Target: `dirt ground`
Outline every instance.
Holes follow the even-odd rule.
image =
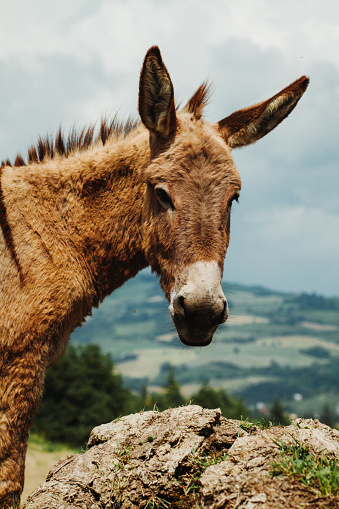
[[[27,497],[41,484],[46,481],[46,477],[51,467],[59,460],[65,458],[69,455],[74,454],[74,451],[64,448],[60,448],[60,450],[51,452],[47,450],[45,446],[35,443],[29,443],[26,461],[25,478],[25,484],[23,493],[21,498],[22,502],[26,501]]]
[[[261,427],[223,417],[219,409],[209,410],[196,405],[188,405],[160,412],[148,411],[123,417],[113,422],[96,427],[89,438],[87,451],[83,454],[74,455],[61,462],[51,470],[49,479],[27,502],[25,509],[73,509],[77,507],[120,507],[124,509],[154,507],[223,509],[339,509],[334,466],[330,473],[313,465],[311,459],[321,457],[339,459],[339,432],[313,419],[297,419],[288,426]],[[273,471],[296,445],[308,459],[305,465],[300,457],[299,464],[304,465],[300,475]],[[327,494],[321,495],[320,477],[329,480]],[[310,481],[308,488],[301,481],[302,477]],[[284,454],[281,445],[286,449]]]

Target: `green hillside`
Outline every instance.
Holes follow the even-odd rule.
[[[106,299],[81,328],[77,329],[72,336],[72,343],[98,343],[105,352],[109,352],[128,386],[139,391],[143,380],[147,380],[150,388],[161,386],[166,380],[168,363],[174,366],[176,378],[186,395],[192,394],[205,380],[213,387],[222,387],[235,394],[241,394],[250,406],[264,408],[277,396],[282,400],[286,409],[299,415],[320,415],[324,405],[328,404],[332,412],[339,411],[339,298],[325,298],[317,295],[291,294],[271,291],[261,287],[249,287],[236,284],[224,283],[223,287],[230,309],[230,318],[217,332],[211,345],[205,348],[190,348],[183,345],[178,338],[168,310],[168,306],[156,278],[145,270]]]

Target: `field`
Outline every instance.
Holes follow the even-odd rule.
[[[187,396],[205,380],[213,387],[225,387],[231,392],[242,395],[249,406],[268,405],[276,396],[280,397],[290,412],[300,414],[311,413],[315,416],[319,415],[324,402],[330,401],[333,411],[339,410],[339,378],[337,366],[339,357],[339,298],[327,299],[317,295],[291,294],[271,291],[260,287],[248,287],[235,284],[223,284],[230,308],[230,317],[226,324],[220,327],[211,345],[202,349],[185,347],[178,339],[168,311],[168,304],[163,295],[156,278],[144,271],[110,296],[93,314],[82,328],[76,330],[71,339],[76,343],[97,343],[112,356],[127,385],[138,392],[144,380],[153,388],[161,387],[166,379],[168,363],[174,366],[176,378]]]
[[[49,443],[35,435],[31,435],[29,442],[26,460],[25,477],[25,485],[22,497],[22,502],[24,502],[31,493],[42,483],[46,480],[46,477],[51,467],[58,461],[65,458],[69,455],[74,454],[75,452],[63,446]]]

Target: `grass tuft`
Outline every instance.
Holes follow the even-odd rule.
[[[273,441],[280,449],[280,457],[279,461],[270,463],[272,468],[271,476],[286,475],[298,480],[308,489],[319,496],[326,495],[333,495],[335,496],[339,494],[339,464],[335,457],[316,456],[311,453],[306,445],[301,444],[301,442],[291,435],[294,444],[290,445],[282,441]]]
[[[241,429],[250,433],[255,432],[259,430],[264,430],[269,428],[275,426],[275,423],[274,423],[270,420],[263,418],[259,421],[250,421],[248,417],[245,419],[241,416],[239,427]]]
[[[157,496],[153,497],[155,498],[150,499],[147,503],[145,507],[145,509],[166,509],[170,508],[171,504],[168,501]]]

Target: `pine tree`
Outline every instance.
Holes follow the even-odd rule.
[[[220,408],[223,416],[232,419],[238,419],[247,417],[249,415],[249,411],[242,399],[230,395],[223,389],[214,389],[208,385],[208,382],[204,382],[201,386],[198,392],[192,395],[192,402],[206,408],[212,409],[215,408]]]
[[[168,367],[168,378],[167,383],[165,387],[166,401],[167,407],[176,407],[185,404],[185,400],[183,396],[180,391],[180,387],[175,379],[175,375],[173,366],[169,364]]]
[[[334,425],[334,421],[330,406],[329,405],[328,403],[325,403],[323,407],[322,412],[320,417],[320,421],[325,424],[331,427],[335,426]]]
[[[48,440],[63,442],[73,446],[79,446],[86,441],[92,428],[97,425],[110,421],[119,416],[129,412],[130,408],[133,408],[133,398],[129,390],[124,387],[121,376],[114,373],[114,366],[110,356],[102,353],[97,345],[75,346],[70,345],[64,355],[46,373],[43,398],[34,423],[34,430],[43,434]]]
[[[276,397],[273,402],[270,412],[270,420],[271,420],[273,424],[285,426],[283,425],[288,425],[290,421],[289,421],[288,417],[284,414],[283,408],[280,400],[279,397]]]

